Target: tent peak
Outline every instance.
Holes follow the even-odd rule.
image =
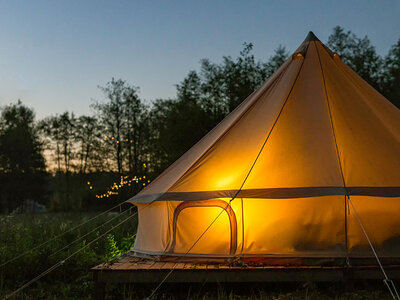
[[[319,40],[312,31],[309,31],[309,32],[304,41],[304,42],[319,41]]]

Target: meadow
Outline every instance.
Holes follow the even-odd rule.
[[[129,217],[127,221],[115,229],[67,260],[58,268],[22,292],[19,297],[23,299],[67,299],[86,298],[90,296],[93,288],[91,279],[90,268],[104,261],[108,261],[131,248],[133,244],[137,225],[137,217],[132,215],[133,211],[128,210],[121,212],[110,212],[91,220],[97,213],[59,213],[4,215],[0,217],[0,297],[6,295],[34,277],[67,257],[76,251],[83,248],[91,241],[99,237],[114,226]],[[36,249],[37,245],[42,244],[65,232],[65,234]],[[67,231],[86,221],[86,224],[67,233]],[[22,253],[26,254],[4,265],[8,261],[13,259]]]
[[[108,261],[130,249],[133,245],[137,224],[137,219],[133,211],[128,209],[121,212],[110,212],[93,219],[98,214],[94,213],[56,213],[0,215],[0,298],[4,297],[34,277],[67,257],[79,249],[85,248],[56,269],[19,293],[15,299],[91,299],[94,287],[91,275],[90,268],[104,261]],[[383,288],[383,284],[370,285],[361,283],[353,291],[345,291],[341,284],[317,285],[310,283],[296,284],[252,286],[203,285],[180,287],[165,285],[156,297],[160,299],[172,299],[176,298],[191,299],[272,299],[276,300],[293,299],[391,299],[387,291]],[[142,286],[124,285],[122,286],[108,286],[107,299],[142,299],[149,294],[153,286]],[[90,242],[126,219],[128,220],[93,243]],[[69,232],[67,232],[83,222],[88,223]],[[65,232],[67,233],[51,241],[51,239],[60,235]],[[44,246],[36,247],[49,240]],[[27,253],[16,259],[17,255]]]

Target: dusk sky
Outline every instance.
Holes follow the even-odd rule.
[[[129,83],[140,87],[140,96],[148,101],[175,96],[175,85],[185,77],[189,70],[198,69],[200,58],[208,58],[215,62],[220,62],[223,55],[237,56],[244,42],[253,42],[256,59],[267,60],[280,43],[291,52],[300,44],[310,29],[325,43],[334,26],[339,25],[361,37],[368,35],[379,54],[385,55],[389,49],[400,37],[400,0],[366,1],[170,1],[8,1],[0,1],[0,106],[20,99],[27,105],[34,108],[39,118],[69,110],[78,115],[91,113],[89,106],[93,99],[103,99],[97,85],[104,86],[112,77],[124,79]]]

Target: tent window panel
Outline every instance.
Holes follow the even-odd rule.
[[[281,255],[306,256],[322,256],[326,255],[345,256],[344,204],[344,200],[343,196],[327,196],[325,197],[318,197],[294,199],[252,199],[248,198],[244,199],[244,224],[245,230],[244,234],[245,242],[243,253],[248,254]]]

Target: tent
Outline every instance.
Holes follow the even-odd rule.
[[[257,90],[253,93],[211,131],[142,191],[128,201],[138,207],[139,221],[137,236],[133,250],[138,255],[206,257],[277,257],[300,258],[362,258],[374,257],[362,228],[381,257],[400,257],[400,111],[361,78],[310,32],[305,40],[290,58]]]

